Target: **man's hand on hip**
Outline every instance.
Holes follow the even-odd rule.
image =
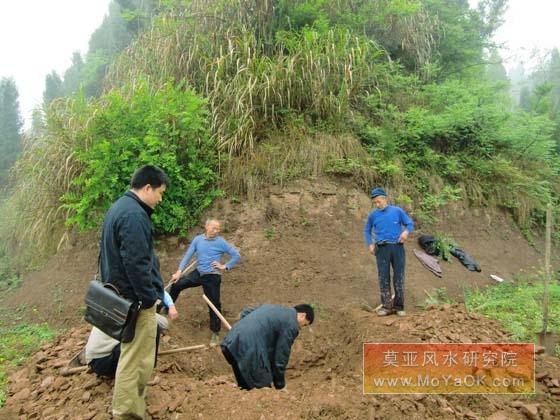
[[[211,264],[213,268],[221,270],[226,270],[226,265],[221,263],[218,261],[213,261]]]
[[[406,230],[404,230],[401,234],[399,238],[399,243],[404,243],[408,238],[409,232]]]

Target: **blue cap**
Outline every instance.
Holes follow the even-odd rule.
[[[378,196],[382,196],[386,197],[387,195],[387,194],[383,188],[379,187],[376,188],[374,188],[371,192],[369,197],[374,198]]]

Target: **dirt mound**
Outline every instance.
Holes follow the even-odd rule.
[[[285,418],[330,419],[379,418],[510,418],[554,418],[560,416],[558,395],[560,374],[558,359],[537,355],[538,396],[534,397],[477,395],[471,396],[428,395],[376,396],[362,394],[362,342],[492,342],[508,339],[498,323],[466,312],[462,306],[450,305],[422,311],[417,308],[426,298],[425,290],[445,287],[450,296],[460,300],[464,286],[484,286],[490,284],[489,273],[509,278],[521,269],[539,265],[539,254],[520,236],[507,216],[489,212],[472,212],[456,207],[436,226],[419,226],[407,246],[406,308],[409,315],[403,318],[379,318],[359,308],[377,306],[379,300],[374,261],[364,245],[362,231],[371,203],[366,194],[344,183],[302,181],[289,187],[271,190],[268,196],[257,202],[247,203],[232,199],[218,202],[208,215],[225,221],[223,236],[241,250],[242,264],[223,276],[222,299],[225,316],[232,322],[245,305],[265,303],[292,305],[308,301],[317,305],[317,323],[302,331],[294,346],[287,375],[288,390],[284,392],[270,390],[240,391],[235,387],[231,371],[218,350],[211,349],[160,357],[148,395],[149,414],[153,418],[237,418],[250,419]],[[46,321],[66,331],[32,358],[26,366],[11,376],[8,403],[0,412],[0,418],[108,419],[112,384],[86,372],[65,378],[59,375],[60,367],[84,346],[89,329],[82,319],[81,308],[87,283],[95,271],[97,256],[96,239],[88,243],[82,243],[52,259],[46,266],[25,278],[21,288],[1,298],[2,307],[20,314],[30,321]],[[482,265],[482,273],[471,273],[458,263],[442,263],[443,278],[438,278],[426,270],[411,252],[420,233],[445,232]],[[207,308],[201,298],[202,290],[183,291],[177,303],[180,316],[162,345],[163,349],[209,343]],[[157,245],[163,271],[167,276],[175,271],[186,246],[175,238],[164,238]],[[191,235],[202,232],[199,226]]]
[[[536,396],[474,395],[415,395],[387,396],[362,394],[362,342],[480,342],[492,337],[494,341],[507,340],[507,336],[496,322],[467,312],[461,304],[429,308],[426,312],[403,318],[380,318],[356,309],[334,311],[329,319],[318,319],[317,324],[303,331],[295,344],[287,374],[288,390],[280,392],[268,389],[248,392],[237,389],[233,381],[233,375],[218,349],[208,349],[160,357],[148,395],[148,412],[153,419],[190,418],[224,418],[263,419],[271,418],[342,419],[368,418],[399,419],[406,417],[415,419],[436,418],[551,419],[560,417],[560,361],[541,352],[536,357],[536,376],[538,383]],[[112,382],[85,372],[66,377],[61,376],[61,370],[87,339],[88,328],[84,326],[70,331],[37,353],[27,365],[10,377],[9,398],[5,408],[0,413],[1,418],[50,419],[109,419]],[[178,330],[163,340],[162,350],[185,344],[183,332]]]

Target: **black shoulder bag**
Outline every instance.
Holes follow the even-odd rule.
[[[123,343],[131,342],[134,338],[136,322],[140,307],[140,303],[133,302],[121,296],[118,289],[110,283],[103,283],[97,279],[99,275],[96,275],[94,280],[90,281],[88,289],[86,293],[85,300],[86,308],[84,317],[85,321],[96,327],[109,336]]]

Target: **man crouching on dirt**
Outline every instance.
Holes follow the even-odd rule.
[[[93,326],[84,351],[84,358],[85,364],[88,364],[93,372],[98,375],[109,378],[114,378],[117,368],[120,355],[120,342],[107,335],[97,328]],[[156,314],[157,327],[156,344],[156,354],[159,347],[159,338],[162,332],[168,329],[169,325],[167,319],[160,314]]]
[[[314,310],[309,304],[301,304],[291,308],[269,304],[264,304],[254,309],[249,309],[242,312],[240,321],[235,324],[222,343],[221,348],[225,358],[232,367],[237,383],[242,389],[249,390],[255,388],[271,387],[271,382],[277,390],[285,387],[285,370],[288,363],[292,345],[299,333],[300,328],[312,324],[314,319]]]
[[[93,327],[90,333],[85,349],[80,356],[83,354],[83,361],[90,366],[91,370],[98,375],[114,379],[117,368],[121,351],[120,342],[107,335],[97,328]],[[158,351],[160,338],[161,333],[169,329],[169,321],[162,315],[156,314],[157,327],[156,342],[156,356]],[[164,292],[163,304],[167,309],[169,319],[173,321],[179,316],[173,301],[167,292]]]

